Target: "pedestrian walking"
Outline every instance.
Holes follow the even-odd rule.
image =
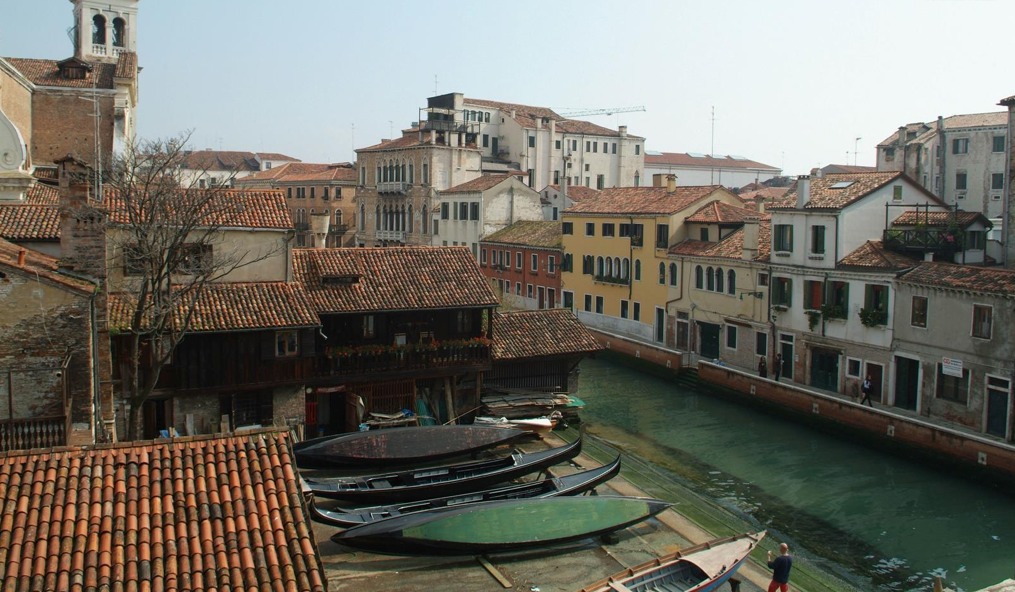
[[[777,353],[775,360],[774,369],[774,380],[779,381],[782,371],[783,358],[781,353]]]
[[[789,588],[788,584],[792,562],[792,558],[789,553],[789,546],[785,543],[781,543],[779,547],[780,555],[773,560],[772,553],[770,550],[767,555],[768,560],[767,564],[769,568],[773,570],[772,579],[768,588],[768,592],[788,592]]]
[[[863,382],[861,386],[862,397],[860,402],[861,406],[865,401],[870,407],[874,407],[870,398],[873,384],[869,373]]]
[[[758,370],[759,376],[763,378],[767,378],[768,372],[767,364],[765,356],[760,356],[758,366]]]

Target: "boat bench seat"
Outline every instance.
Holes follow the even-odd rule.
[[[376,480],[371,482],[374,489],[387,489],[392,487],[391,483],[387,480],[382,479]]]

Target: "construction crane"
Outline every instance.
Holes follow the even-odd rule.
[[[642,112],[646,111],[645,106],[634,106],[632,107],[619,107],[609,108],[589,109],[563,112],[558,114],[564,117],[572,117],[594,115],[612,115],[617,113],[636,112]]]

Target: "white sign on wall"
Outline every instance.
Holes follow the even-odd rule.
[[[942,357],[942,374],[961,378],[963,375],[963,364],[961,359],[957,359],[945,357]]]

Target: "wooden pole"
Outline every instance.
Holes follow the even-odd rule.
[[[457,420],[455,411],[450,378],[446,377],[444,379],[444,387],[447,409],[448,417],[452,419],[448,422]]]
[[[943,588],[942,579],[939,575],[934,577],[933,588],[934,592],[943,592]]]

